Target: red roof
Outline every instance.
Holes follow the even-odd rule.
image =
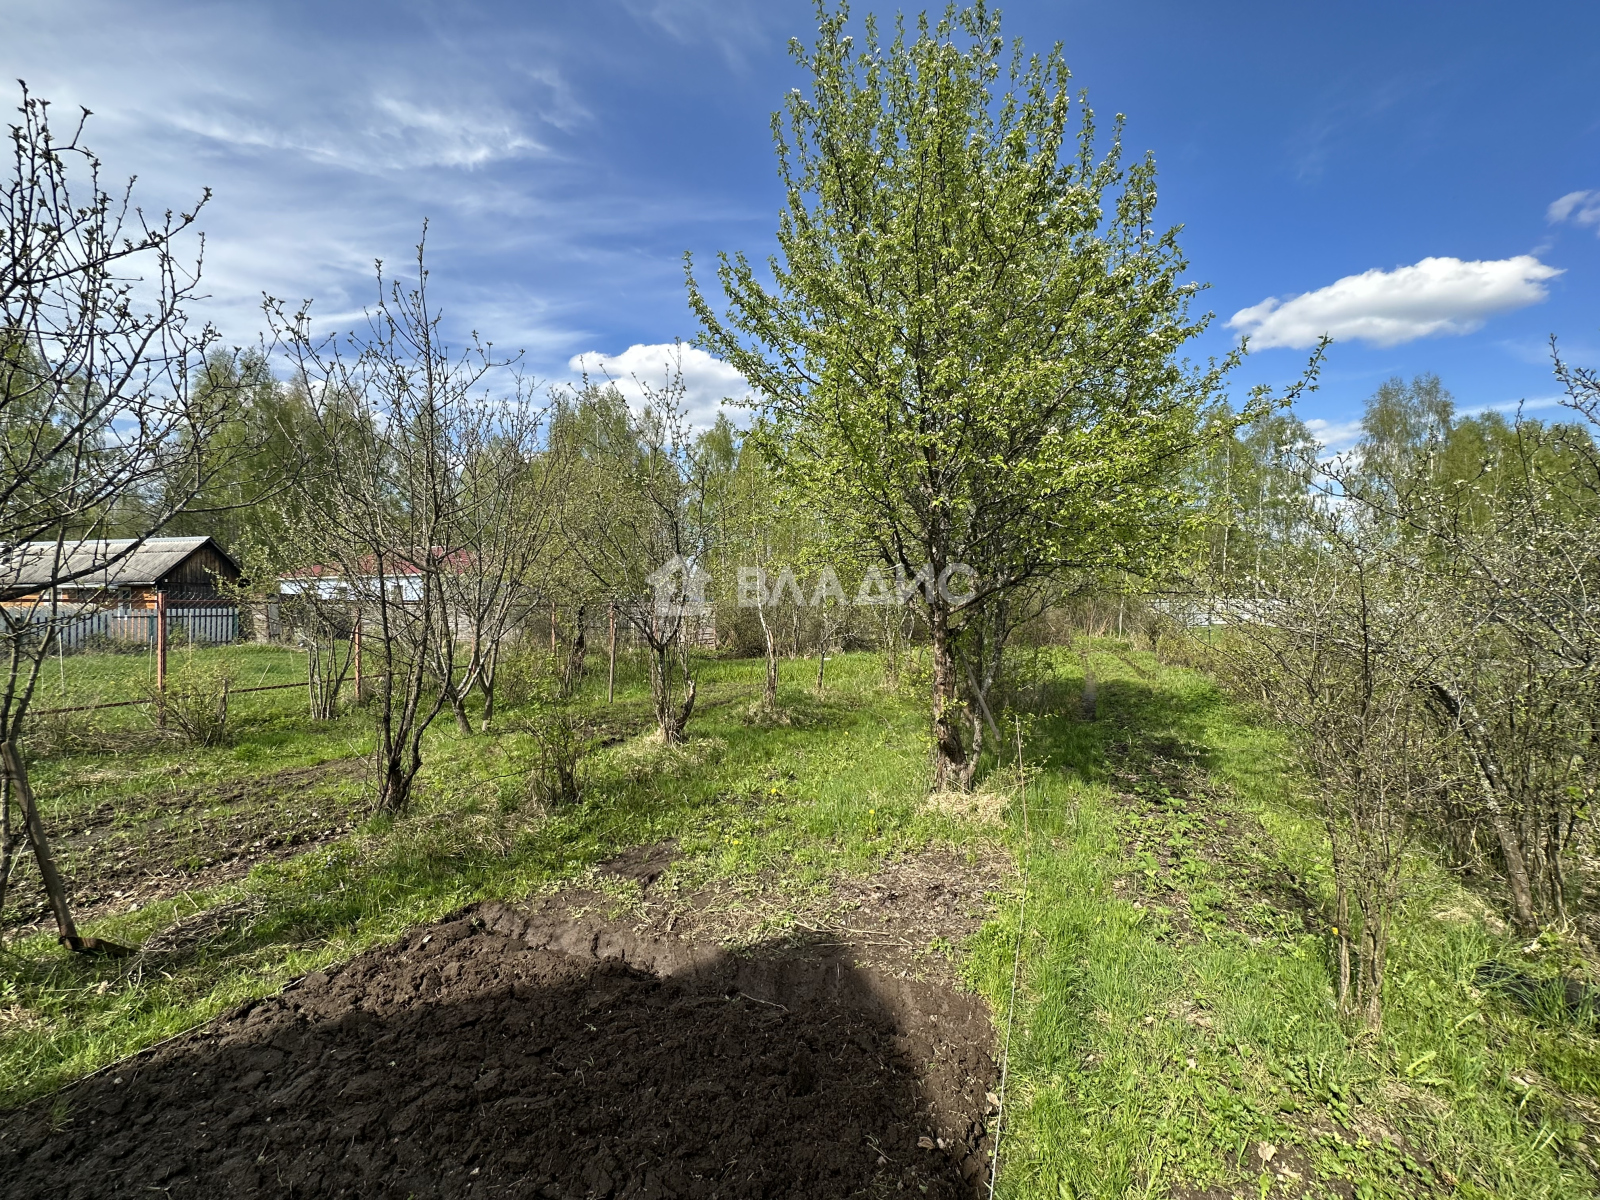
[[[342,567],[332,564],[313,564],[306,567],[282,573],[281,578],[341,578],[346,574]],[[470,566],[473,561],[473,553],[467,550],[447,550],[442,547],[432,547],[429,552],[429,557],[448,566],[459,568]],[[384,565],[383,574],[393,577],[419,575],[422,571],[415,561],[391,555]],[[378,574],[376,556],[366,555],[360,561],[360,569],[363,574],[373,576]]]

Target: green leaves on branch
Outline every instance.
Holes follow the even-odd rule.
[[[1103,155],[1094,113],[1079,100],[1076,121],[1059,46],[1040,58],[1006,50],[997,16],[979,4],[881,41],[871,16],[860,49],[845,32],[849,9],[820,10],[816,47],[792,51],[814,80],[810,96],[792,93],[772,124],[786,197],[769,286],[743,255],[720,256],[717,274],[728,308],[716,312],[689,268],[689,297],[703,325],[701,344],[739,368],[761,398],[767,447],[785,479],[892,563],[967,561],[982,575],[984,593],[1067,567],[1143,567],[1158,553],[1189,509],[1180,467],[1234,357],[1193,371],[1175,357],[1209,318],[1192,319],[1175,229],[1154,229],[1154,161],[1123,166],[1120,117]]]

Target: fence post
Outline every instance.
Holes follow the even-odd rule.
[[[609,622],[608,669],[608,704],[614,703],[614,689],[615,679],[617,618],[616,605],[613,600],[608,607]]]
[[[165,721],[164,700],[167,672],[167,651],[168,641],[167,618],[167,600],[165,591],[156,591],[156,686],[158,694],[157,712],[158,724],[164,727]]]

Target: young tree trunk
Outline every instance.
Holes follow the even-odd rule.
[[[764,604],[757,604],[757,611],[763,632],[765,644],[765,675],[762,702],[762,710],[769,714],[777,712],[778,663],[777,640],[775,632],[767,618]]]
[[[57,922],[60,942],[76,951],[84,948],[73,919],[64,883],[56,867],[19,750],[14,740],[0,741],[0,767],[4,772],[10,790],[20,802],[26,835],[33,848],[49,903]]]
[[[1387,906],[1380,892],[1364,898],[1359,973],[1358,997],[1365,1026],[1375,1032],[1380,1029],[1382,1018],[1382,985],[1384,976],[1387,942]],[[1373,889],[1381,888],[1381,883]]]
[[[481,720],[481,729],[485,732],[489,731],[494,716],[495,706],[495,681],[498,659],[499,643],[495,642],[484,656],[479,675],[478,683],[483,699],[483,710]]]
[[[451,710],[458,732],[467,737],[473,732],[466,708],[466,698],[474,682],[473,664],[469,663],[466,676],[458,683],[454,677],[454,669],[450,653],[437,651],[435,667],[438,679],[441,704],[447,703]]]
[[[671,686],[671,645],[664,643],[655,647],[651,663],[651,675],[652,695],[659,729],[665,744],[676,745],[683,742],[687,725],[692,713],[696,697],[696,683],[691,677],[687,680],[684,699],[681,705],[675,704]]]
[[[586,625],[586,605],[580,604],[576,608],[574,637],[564,666],[562,682],[562,694],[568,696],[572,695],[581,682],[587,654]]]
[[[0,767],[0,913],[3,913],[17,844],[17,835],[13,829],[12,814],[12,804],[13,788],[9,772]]]
[[[1537,931],[1538,921],[1531,880],[1518,831],[1508,817],[1496,794],[1495,782],[1486,771],[1481,779],[1481,791],[1484,797],[1486,813],[1500,845],[1510,894],[1512,922],[1523,932]]]
[[[899,612],[885,608],[883,614],[883,626],[885,657],[884,666],[885,683],[891,687],[897,687],[900,681],[900,653],[899,622],[902,616]]]
[[[948,621],[948,612],[941,600],[937,599],[928,606],[933,669],[932,692],[932,718],[935,756],[933,785],[936,790],[964,790],[971,777],[959,725],[960,705],[957,669]]]
[[[815,688],[817,696],[821,699],[824,695],[825,668],[827,653],[827,633],[826,622],[822,621],[821,634],[819,638],[819,661]]]
[[[608,662],[607,685],[607,704],[613,703],[615,695],[617,630],[617,617],[616,606],[613,601],[608,607]]]
[[[772,630],[764,625],[766,648],[766,658],[763,694],[763,705],[769,713],[777,710],[777,691],[779,679],[779,667],[777,647],[777,640]]]
[[[1337,950],[1337,972],[1336,995],[1337,1009],[1341,1016],[1348,1016],[1350,1012],[1351,963],[1350,956],[1349,899],[1346,882],[1347,876],[1346,854],[1333,819],[1327,821],[1336,887],[1334,925]]]
[[[1513,923],[1524,932],[1537,931],[1538,921],[1531,880],[1519,833],[1513,822],[1510,807],[1505,801],[1507,789],[1504,774],[1483,723],[1467,703],[1449,687],[1436,682],[1428,686],[1428,697],[1460,731],[1477,767],[1482,801],[1488,821],[1500,844],[1510,893]]]
[[[463,735],[470,735],[473,731],[466,707],[463,688],[451,688],[449,699],[457,729]]]
[[[393,748],[389,753],[385,754],[380,766],[383,775],[377,802],[377,809],[382,812],[397,814],[403,811],[408,804],[412,778],[407,771],[403,753]]]

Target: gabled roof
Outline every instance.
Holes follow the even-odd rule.
[[[151,537],[138,544],[135,539],[96,539],[62,544],[61,561],[57,566],[57,545],[53,542],[20,543],[8,552],[0,551],[0,592],[47,587],[59,580],[65,586],[85,588],[143,586],[155,585],[200,549],[208,545],[237,571],[239,565],[210,537]]]

